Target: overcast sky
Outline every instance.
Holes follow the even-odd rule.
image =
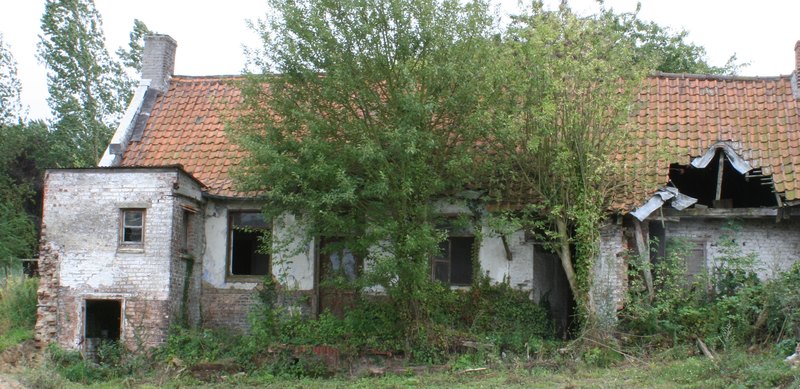
[[[205,75],[238,74],[246,66],[242,46],[258,46],[258,36],[247,28],[244,20],[260,18],[267,13],[265,0],[235,0],[221,1],[197,0],[94,0],[103,20],[107,46],[111,52],[127,44],[134,18],[144,21],[151,30],[170,35],[178,42],[175,73],[182,75]],[[676,29],[689,30],[689,41],[705,46],[712,65],[723,65],[732,54],[736,53],[740,61],[751,63],[740,74],[751,76],[773,76],[792,73],[794,64],[794,44],[800,37],[800,0],[763,0],[759,1],[717,0],[641,0],[640,17]],[[18,62],[18,70],[23,88],[23,104],[30,107],[29,118],[46,118],[50,113],[45,101],[47,94],[45,68],[36,60],[35,51],[40,32],[40,21],[44,8],[44,0],[0,0],[0,32]],[[606,6],[621,11],[634,11],[637,0],[605,0]],[[581,14],[597,8],[594,0],[570,0],[570,6]],[[513,12],[518,4],[517,0],[503,0],[500,12]],[[548,0],[553,7],[559,0]]]

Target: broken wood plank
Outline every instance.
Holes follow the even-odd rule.
[[[698,336],[696,339],[698,343],[698,345],[704,355],[708,358],[716,363],[716,359],[712,352],[710,350],[702,340]]]
[[[489,370],[490,369],[486,367],[482,367],[480,368],[476,368],[466,369],[458,372],[458,374],[463,374],[467,373],[480,372]]]

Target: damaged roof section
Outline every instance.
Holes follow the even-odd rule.
[[[672,207],[678,210],[682,210],[694,205],[697,201],[697,199],[680,193],[678,189],[674,187],[663,187],[656,192],[647,202],[632,212],[630,214],[638,219],[638,220],[643,221],[656,210],[662,207],[665,203],[669,203]]]
[[[667,146],[678,152],[677,159],[670,161],[662,161],[656,166],[648,166],[643,173],[650,181],[658,184],[641,193],[632,193],[626,201],[632,208],[641,204],[648,195],[660,198],[668,195],[660,187],[674,181],[675,170],[687,171],[708,169],[711,176],[716,174],[720,154],[724,155],[724,167],[744,177],[747,182],[753,179],[761,179],[760,184],[774,187],[773,203],[800,201],[800,184],[795,172],[800,170],[800,107],[793,94],[792,76],[762,78],[659,73],[646,79],[639,97],[641,108],[631,122],[632,134],[644,140],[648,137],[664,140]],[[656,153],[663,144],[642,141],[641,153]],[[749,203],[766,206],[767,201],[760,198]],[[698,197],[681,189],[680,193],[693,197]],[[701,198],[698,203],[706,202]]]

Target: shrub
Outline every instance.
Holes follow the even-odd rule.
[[[15,329],[33,329],[36,319],[37,300],[38,278],[31,278],[19,277],[17,278],[9,278],[4,286],[0,291],[0,334]]]
[[[159,360],[168,361],[174,357],[189,365],[194,365],[201,362],[211,362],[224,359],[234,360],[243,370],[251,370],[254,366],[253,360],[261,351],[266,350],[267,345],[259,343],[258,339],[253,336],[237,334],[229,331],[205,329],[189,329],[178,326],[172,326],[166,341],[154,354]]]
[[[38,278],[15,277],[7,279],[0,291],[0,351],[32,338],[36,317]]]
[[[630,260],[630,284],[628,302],[622,313],[622,329],[637,335],[644,335],[657,342],[671,339],[673,344],[692,340],[696,337],[704,338],[710,347],[721,347],[725,349],[752,341],[759,337],[771,337],[778,340],[787,336],[795,338],[800,334],[800,293],[796,287],[800,282],[800,265],[796,264],[792,269],[767,282],[760,282],[754,271],[755,255],[743,253],[729,233],[718,240],[719,254],[715,259],[716,266],[703,276],[696,276],[693,285],[687,281],[685,264],[686,242],[676,239],[669,241],[667,255],[653,265],[655,296],[653,301],[649,303],[641,278],[641,270],[650,264],[635,257]],[[735,231],[735,226],[727,226],[726,231]]]
[[[493,284],[485,277],[471,290],[467,307],[473,314],[469,329],[475,334],[482,335],[490,339],[501,349],[508,350],[520,354],[525,352],[532,343],[537,343],[544,338],[551,338],[554,333],[554,326],[547,310],[532,301],[528,292],[511,288],[507,283]],[[470,317],[467,312],[466,317]]]

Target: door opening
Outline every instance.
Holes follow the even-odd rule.
[[[96,359],[97,349],[103,342],[116,342],[120,340],[121,326],[121,300],[85,300],[85,307],[84,349],[87,359]]]

